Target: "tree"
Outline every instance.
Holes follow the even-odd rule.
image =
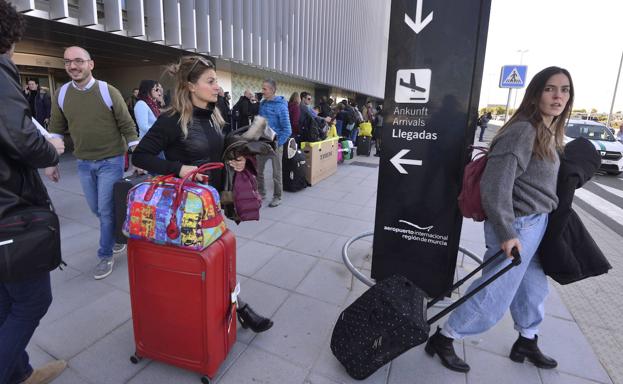
[[[598,112],[596,108],[592,108],[591,110],[591,114],[594,114]]]

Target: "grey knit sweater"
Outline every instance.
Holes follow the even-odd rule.
[[[557,207],[558,201],[556,193],[556,184],[560,161],[557,155],[555,161],[547,159],[540,159],[533,155],[533,146],[536,135],[536,129],[527,121],[517,121],[506,128],[495,140],[488,155],[487,164],[480,183],[482,204],[488,220],[492,223],[496,234],[501,242],[517,237],[517,233],[513,225],[513,220],[517,217],[540,213],[549,213]]]

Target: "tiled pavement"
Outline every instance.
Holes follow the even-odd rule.
[[[583,219],[585,225],[613,267],[608,274],[584,280],[577,283],[558,287],[560,294],[581,330],[595,350],[604,366],[615,383],[623,383],[623,321],[623,295],[623,253],[621,247],[622,238],[597,219],[575,206],[574,208]]]
[[[315,186],[294,194],[286,192],[282,205],[276,208],[262,208],[260,221],[228,226],[236,233],[238,242],[238,273],[244,299],[260,312],[271,316],[276,324],[271,330],[257,335],[239,328],[239,338],[213,383],[261,383],[308,383],[321,384],[354,383],[331,354],[329,347],[330,334],[338,313],[367,288],[356,279],[350,291],[352,276],[341,262],[341,248],[349,237],[371,229],[373,225],[378,168],[359,166],[352,161],[339,166],[336,174]],[[70,366],[55,383],[112,383],[200,383],[198,374],[145,359],[135,366],[128,359],[134,351],[126,257],[124,253],[117,256],[114,274],[98,282],[90,276],[95,263],[98,237],[97,221],[89,211],[83,196],[76,173],[75,160],[65,155],[61,165],[62,179],[59,184],[47,183],[55,205],[62,218],[63,255],[70,267],[53,273],[53,305],[37,330],[28,349],[36,366],[57,357],[68,360]],[[544,383],[611,383],[609,376],[555,290],[551,289],[541,340],[543,349],[558,359],[560,368],[550,371],[541,370],[531,365],[513,363],[507,356],[516,335],[508,315],[491,331],[457,344],[457,349],[473,368],[467,375],[451,372],[425,354],[422,346],[412,349],[367,379],[365,383]],[[462,233],[462,245],[480,254],[484,248],[481,224],[465,221]],[[365,238],[353,244],[350,253],[354,264],[367,272],[370,267],[371,241]],[[378,158],[354,158],[357,162],[378,163]],[[474,263],[465,260],[459,273],[474,267]]]

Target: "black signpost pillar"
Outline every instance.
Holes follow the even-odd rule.
[[[456,262],[461,226],[461,218],[457,203],[463,169],[468,157],[468,147],[474,136],[483,66],[491,0],[392,0],[384,108],[384,120],[375,224],[372,267],[372,277],[378,280],[393,274],[403,274],[432,296],[442,294],[452,283]]]

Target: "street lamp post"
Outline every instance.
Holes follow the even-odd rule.
[[[614,105],[620,77],[621,72],[621,68],[623,64],[623,52],[622,50],[621,58],[617,74],[614,91],[612,99],[611,107],[608,115],[607,124],[608,128],[610,126],[610,122],[612,115]]]

